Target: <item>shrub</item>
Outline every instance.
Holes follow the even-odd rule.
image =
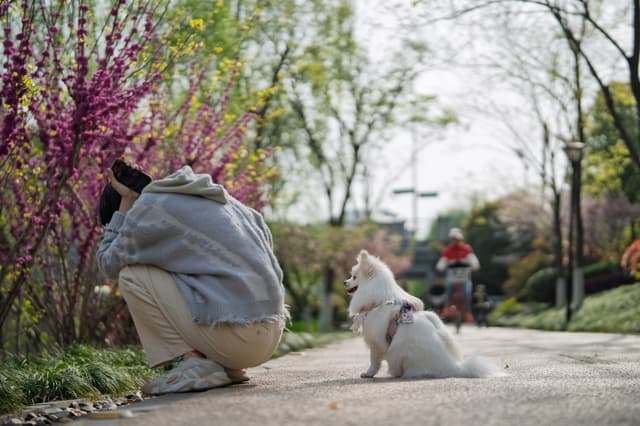
[[[535,250],[527,256],[512,263],[509,267],[509,278],[503,283],[503,288],[507,295],[512,297],[516,297],[520,299],[527,297],[527,290],[526,286],[529,279],[534,276],[537,271],[545,270],[544,268],[549,265],[549,255],[543,252]]]
[[[548,267],[539,270],[530,276],[525,285],[526,301],[549,303],[553,303],[555,299],[555,284],[557,276],[556,268]]]
[[[619,266],[617,262],[609,261],[602,261],[585,266],[583,270],[585,281],[585,294],[591,294],[614,288],[618,286],[635,282],[635,279],[625,274]],[[555,287],[557,275],[555,268],[550,267],[541,269],[530,276],[525,285],[526,301],[533,302],[553,303],[555,300]]]
[[[608,272],[618,268],[618,262],[606,261],[601,261],[585,266],[584,271],[585,277],[590,276],[594,276],[604,272]]]
[[[602,261],[587,266],[584,268],[585,280],[585,294],[591,294],[614,288],[618,286],[635,282],[635,279],[624,272],[617,261]]]
[[[492,315],[505,315],[509,316],[518,314],[523,312],[525,307],[522,303],[518,302],[516,298],[508,298],[501,303],[492,311]]]

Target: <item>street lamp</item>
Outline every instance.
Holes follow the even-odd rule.
[[[573,142],[569,142],[565,144],[564,149],[567,156],[572,164],[581,162],[582,155],[585,144],[581,142],[575,141]]]
[[[566,298],[566,322],[565,326],[567,327],[571,319],[571,314],[572,292],[575,297],[575,305],[576,309],[580,307],[584,296],[584,278],[582,268],[583,232],[580,195],[581,189],[581,161],[585,144],[578,141],[565,143],[564,150],[572,166],[571,193],[569,231],[569,263],[567,273],[567,280],[565,284]],[[574,241],[574,230],[575,232],[575,244]]]

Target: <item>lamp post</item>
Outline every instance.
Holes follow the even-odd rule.
[[[566,292],[566,322],[565,326],[567,327],[571,319],[572,309],[572,292],[575,300],[575,307],[580,308],[584,294],[584,278],[582,269],[583,235],[583,230],[580,204],[581,180],[581,161],[585,144],[581,142],[569,142],[565,144],[564,150],[572,166],[571,191],[569,230],[569,264],[567,269]],[[575,243],[574,240],[574,231],[575,233]]]
[[[416,188],[418,184],[418,165],[419,161],[418,138],[418,128],[414,125],[410,127],[411,135],[411,161],[410,165],[411,169],[412,184],[411,187],[393,190],[393,195],[406,194],[412,194],[412,226],[413,238],[416,238],[418,226],[418,198],[436,197],[439,193],[435,192],[418,192]]]

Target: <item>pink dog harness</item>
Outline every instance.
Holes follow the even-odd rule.
[[[366,306],[362,309],[353,318],[352,331],[359,333],[361,332],[365,317],[372,311],[384,305],[401,305],[400,310],[393,315],[390,320],[385,337],[388,344],[390,344],[397,331],[398,326],[402,324],[410,324],[414,322],[414,314],[417,310],[414,305],[406,301],[398,300],[388,300],[388,301],[372,305]]]
[[[390,344],[397,331],[399,325],[404,324],[410,324],[414,322],[413,315],[416,310],[414,305],[406,301],[402,302],[402,306],[398,312],[392,316],[387,329],[386,337],[386,341]]]

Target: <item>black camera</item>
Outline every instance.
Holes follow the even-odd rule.
[[[126,164],[123,160],[117,159],[111,167],[115,178],[124,185],[139,194],[152,180],[150,176],[139,170],[133,168]],[[100,222],[103,226],[110,222],[115,211],[118,210],[121,200],[120,194],[108,183],[103,190],[99,203],[99,216]]]
[[[140,194],[142,191],[152,180],[150,176],[141,171],[131,167],[121,159],[116,159],[111,168],[116,179],[127,187]]]

